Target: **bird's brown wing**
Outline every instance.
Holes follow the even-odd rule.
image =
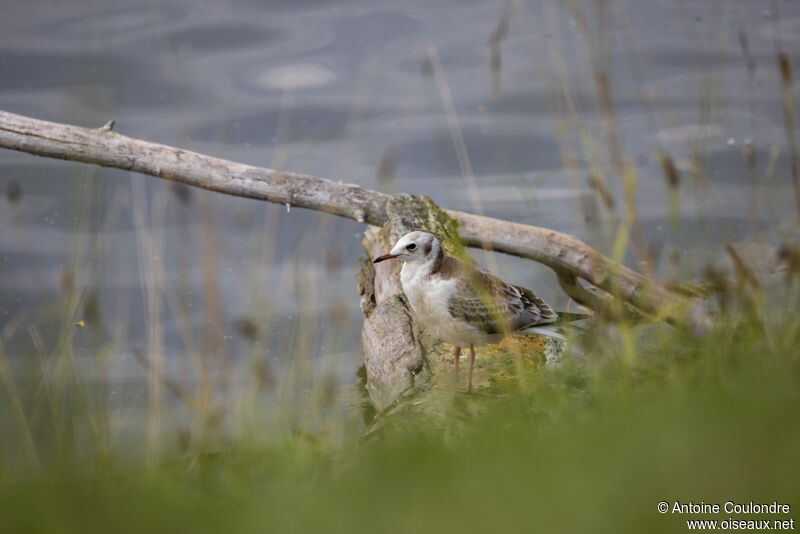
[[[528,289],[510,284],[482,269],[470,269],[468,273],[457,278],[457,292],[449,298],[448,307],[452,317],[466,321],[487,334],[493,334],[516,331],[533,326],[555,322],[558,316],[545,302]]]

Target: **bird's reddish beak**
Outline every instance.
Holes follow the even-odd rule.
[[[373,262],[373,263],[377,263],[381,262],[385,260],[392,259],[396,258],[398,256],[388,253],[390,254],[385,254],[376,258]]]

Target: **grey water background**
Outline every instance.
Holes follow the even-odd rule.
[[[607,251],[617,225],[598,216],[590,177],[602,170],[620,214],[624,195],[608,155],[608,129],[595,87],[593,68],[606,72],[621,149],[637,169],[637,207],[645,242],[659,252],[658,270],[679,276],[693,273],[728,241],[739,242],[755,236],[779,243],[785,223],[796,217],[787,152],[776,37],[794,64],[800,44],[800,2],[633,0],[571,2],[558,0],[405,2],[365,1],[24,1],[4,0],[0,22],[0,109],[43,119],[96,128],[113,118],[119,133],[246,163],[307,173],[384,191],[428,194],[444,208],[476,210],[460,167],[428,51],[436,49],[458,115],[484,214],[571,233]],[[0,304],[0,336],[19,378],[34,357],[48,358],[59,341],[69,337],[85,380],[107,391],[115,409],[136,411],[146,403],[147,371],[136,355],[162,345],[167,376],[180,383],[195,383],[187,351],[213,352],[225,360],[214,369],[237,368],[252,375],[251,358],[271,381],[288,370],[288,356],[302,344],[314,355],[315,372],[335,386],[352,384],[361,359],[360,312],[355,280],[363,225],[327,215],[178,187],[151,177],[0,150]],[[531,288],[563,308],[567,303],[550,271],[521,260],[496,255],[491,261],[503,277]],[[670,221],[667,185],[658,159],[659,150],[671,155],[682,174],[679,229]],[[708,182],[694,178],[691,160],[700,146]],[[71,317],[63,316],[68,293],[82,299]],[[688,267],[670,267],[668,254],[687,258]],[[748,150],[755,159],[755,173],[745,163]],[[85,323],[65,333],[65,321]]]

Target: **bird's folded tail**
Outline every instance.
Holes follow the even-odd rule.
[[[531,327],[521,331],[526,334],[536,334],[544,336],[562,340],[566,340],[566,337],[559,330],[561,329],[557,326],[546,325],[548,326],[541,326]]]
[[[537,334],[562,340],[566,340],[566,336],[564,335],[565,327],[570,328],[586,329],[589,326],[585,324],[577,324],[577,323],[591,318],[592,314],[583,313],[557,312],[558,319],[551,323],[530,327],[523,330],[524,333]]]
[[[556,321],[551,324],[556,325],[562,325],[575,322],[590,319],[594,315],[587,313],[556,312],[558,317]]]

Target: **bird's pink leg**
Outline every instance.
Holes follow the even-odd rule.
[[[459,366],[459,362],[461,351],[461,347],[457,346],[455,346],[453,351],[454,357],[454,370],[456,378],[458,377]]]
[[[472,377],[475,358],[475,354],[474,345],[470,343],[470,360],[468,380],[467,391],[469,393],[472,387]]]

